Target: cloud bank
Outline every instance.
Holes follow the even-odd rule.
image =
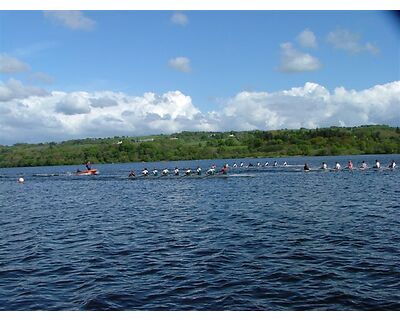
[[[216,110],[207,113],[203,112],[193,104],[191,97],[179,91],[171,91],[160,95],[151,92],[138,96],[131,96],[121,92],[104,91],[98,92],[63,92],[59,91],[47,92],[39,88],[25,86],[20,81],[12,80],[5,83],[0,82],[0,144],[12,144],[18,142],[31,142],[54,141],[88,137],[103,137],[119,135],[129,135],[133,136],[162,133],[171,133],[185,130],[198,131],[209,131],[249,130],[258,129],[263,130],[306,127],[311,128],[333,126],[352,126],[368,124],[386,124],[400,126],[400,81],[391,82],[360,91],[350,90],[340,87],[330,91],[317,83],[306,83],[302,86],[274,92],[240,92],[228,100]]]

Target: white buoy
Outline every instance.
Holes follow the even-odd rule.
[[[24,183],[24,178],[22,177],[21,176],[18,180],[19,183]]]

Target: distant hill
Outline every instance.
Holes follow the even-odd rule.
[[[94,163],[108,163],[173,160],[209,159],[226,158],[255,157],[301,156],[360,154],[385,154],[400,153],[400,129],[383,125],[374,125],[348,128],[336,127],[311,129],[260,131],[228,132],[183,132],[170,135],[158,135],[142,137],[121,137],[72,140],[58,143],[18,144],[11,146],[0,146],[0,167],[10,167],[81,164],[87,161]]]

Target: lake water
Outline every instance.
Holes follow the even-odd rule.
[[[325,160],[331,168],[336,160],[344,166],[349,158],[357,165],[364,159],[372,166],[377,157],[385,167],[393,158],[400,165],[400,155],[370,156],[291,158],[276,159],[281,163],[285,160],[294,166],[255,170],[244,169],[227,178],[177,179],[169,178],[128,180],[127,175],[131,169],[178,168],[202,166],[203,170],[214,163],[219,167],[224,163],[240,163],[241,159],[231,160],[95,165],[100,171],[100,176],[78,177],[67,173],[76,171],[77,166],[0,169],[0,310],[351,310],[400,310],[400,169],[332,172],[303,172],[300,167],[306,162],[315,169]],[[245,163],[264,163],[266,159],[243,159]],[[16,183],[19,176],[25,177],[25,184]]]

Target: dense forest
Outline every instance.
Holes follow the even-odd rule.
[[[366,126],[347,128],[335,127],[316,129],[280,130],[271,131],[219,132],[185,132],[169,135],[158,135],[143,137],[132,137],[94,138],[66,141],[58,143],[52,142],[48,143],[30,144],[19,143],[12,146],[0,146],[0,167],[11,167],[74,164],[81,164],[87,161],[94,163],[106,163],[152,161],[230,158],[259,157],[334,155],[365,154],[385,154],[400,153],[400,129],[387,126]]]

